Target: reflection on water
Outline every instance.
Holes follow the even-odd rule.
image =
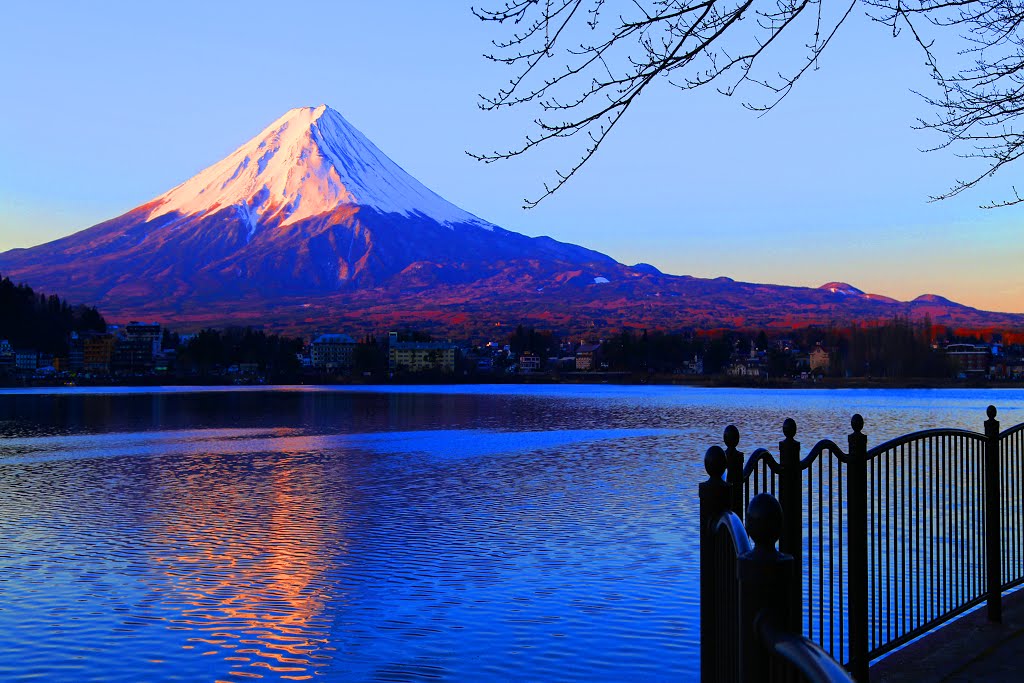
[[[942,424],[979,429],[987,403],[999,404],[1004,425],[1024,419],[1024,392],[768,392],[664,388],[518,387],[416,389],[406,393],[308,390],[204,392],[16,393],[0,396],[0,626],[8,637],[0,646],[0,679],[34,677],[89,680],[476,680],[687,679],[697,672],[696,485],[702,475],[701,454],[730,421],[743,425],[745,448],[776,442],[783,417],[796,416],[806,445],[820,435],[843,436],[852,411],[864,412],[873,443],[911,429]]]
[[[229,674],[254,676],[263,670],[289,680],[309,680],[329,640],[329,626],[323,619],[325,602],[331,593],[325,579],[331,555],[324,534],[329,522],[305,472],[296,469],[287,453],[268,469],[257,490],[247,485],[245,473],[203,468],[183,473],[182,479],[162,488],[169,493],[158,508],[177,522],[162,526],[154,538],[157,550],[147,560],[162,576],[163,606],[175,605],[181,613],[167,620],[182,636],[182,650],[222,658]]]

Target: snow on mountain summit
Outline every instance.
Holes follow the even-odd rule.
[[[195,215],[211,213],[234,205],[250,222],[271,220],[284,225],[329,212],[344,204],[371,208],[383,213],[424,216],[442,224],[466,223],[493,230],[492,225],[450,203],[419,182],[389,158],[336,111],[324,105],[292,109],[230,155],[157,198],[148,220],[167,214]]]
[[[830,282],[820,286],[818,289],[826,291],[835,294],[839,294],[847,296],[861,296],[865,294],[863,291],[845,282]]]

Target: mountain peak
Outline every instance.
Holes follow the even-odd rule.
[[[912,300],[912,303],[923,304],[937,304],[945,306],[962,306],[962,305],[947,298],[936,294],[923,294]]]
[[[821,285],[818,289],[830,292],[834,294],[849,295],[864,295],[863,291],[845,282],[831,282]]]
[[[227,157],[157,198],[148,220],[169,214],[184,216],[206,215],[232,208],[255,228],[257,223],[285,225],[331,212],[342,206],[366,207],[386,214],[419,215],[443,224],[470,223],[490,230],[493,226],[441,198],[398,166],[334,109],[322,104],[315,107],[302,107],[291,109]]]
[[[311,124],[325,115],[329,117],[337,117],[344,120],[340,113],[323,103],[315,106],[310,106],[296,107],[291,109],[270,125],[270,127],[287,122],[287,123],[300,125]]]

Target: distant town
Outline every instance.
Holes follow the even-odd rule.
[[[740,384],[756,384],[770,381],[804,383],[847,377],[886,379],[917,378],[1004,381],[1024,380],[1024,346],[1006,346],[997,339],[986,342],[941,340],[911,351],[921,355],[907,358],[905,351],[871,358],[819,331],[820,341],[813,341],[814,330],[804,330],[798,335],[771,338],[763,332],[752,335],[732,333],[715,337],[694,334],[629,332],[598,340],[559,340],[549,333],[521,328],[507,338],[478,345],[432,339],[421,333],[392,331],[385,336],[357,339],[343,332],[318,334],[307,340],[277,336],[250,329],[205,330],[195,334],[176,334],[156,323],[132,322],[100,331],[70,332],[66,353],[52,353],[18,346],[0,338],[0,381],[9,386],[59,384],[302,383],[426,381],[471,382],[528,380],[577,381],[618,379],[668,381],[719,377]]]
[[[1007,382],[1024,381],[1024,334],[989,331],[983,333],[940,327],[929,322],[898,318],[874,325],[811,327],[782,331],[627,330],[592,338],[571,338],[521,325],[487,342],[433,338],[425,332],[405,328],[357,338],[341,330],[319,331],[301,339],[250,328],[205,329],[195,333],[177,333],[154,321],[109,325],[95,308],[70,305],[55,296],[44,296],[4,278],[0,282],[0,384],[7,386],[125,384],[194,384],[578,381],[662,382],[797,385],[868,380],[898,382],[924,378],[940,383],[963,381]]]

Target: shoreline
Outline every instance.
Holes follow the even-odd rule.
[[[790,378],[753,380],[726,376],[646,375],[623,372],[597,372],[554,375],[524,375],[512,377],[470,377],[455,379],[449,376],[408,376],[388,378],[374,377],[283,377],[272,380],[256,379],[234,379],[222,376],[119,378],[106,378],[37,380],[15,383],[0,383],[0,389],[120,387],[242,387],[265,386],[392,386],[555,385],[567,385],[678,386],[711,388],[788,389],[1014,389],[1024,388],[1024,380],[1010,380],[919,378],[826,378],[802,380]]]

